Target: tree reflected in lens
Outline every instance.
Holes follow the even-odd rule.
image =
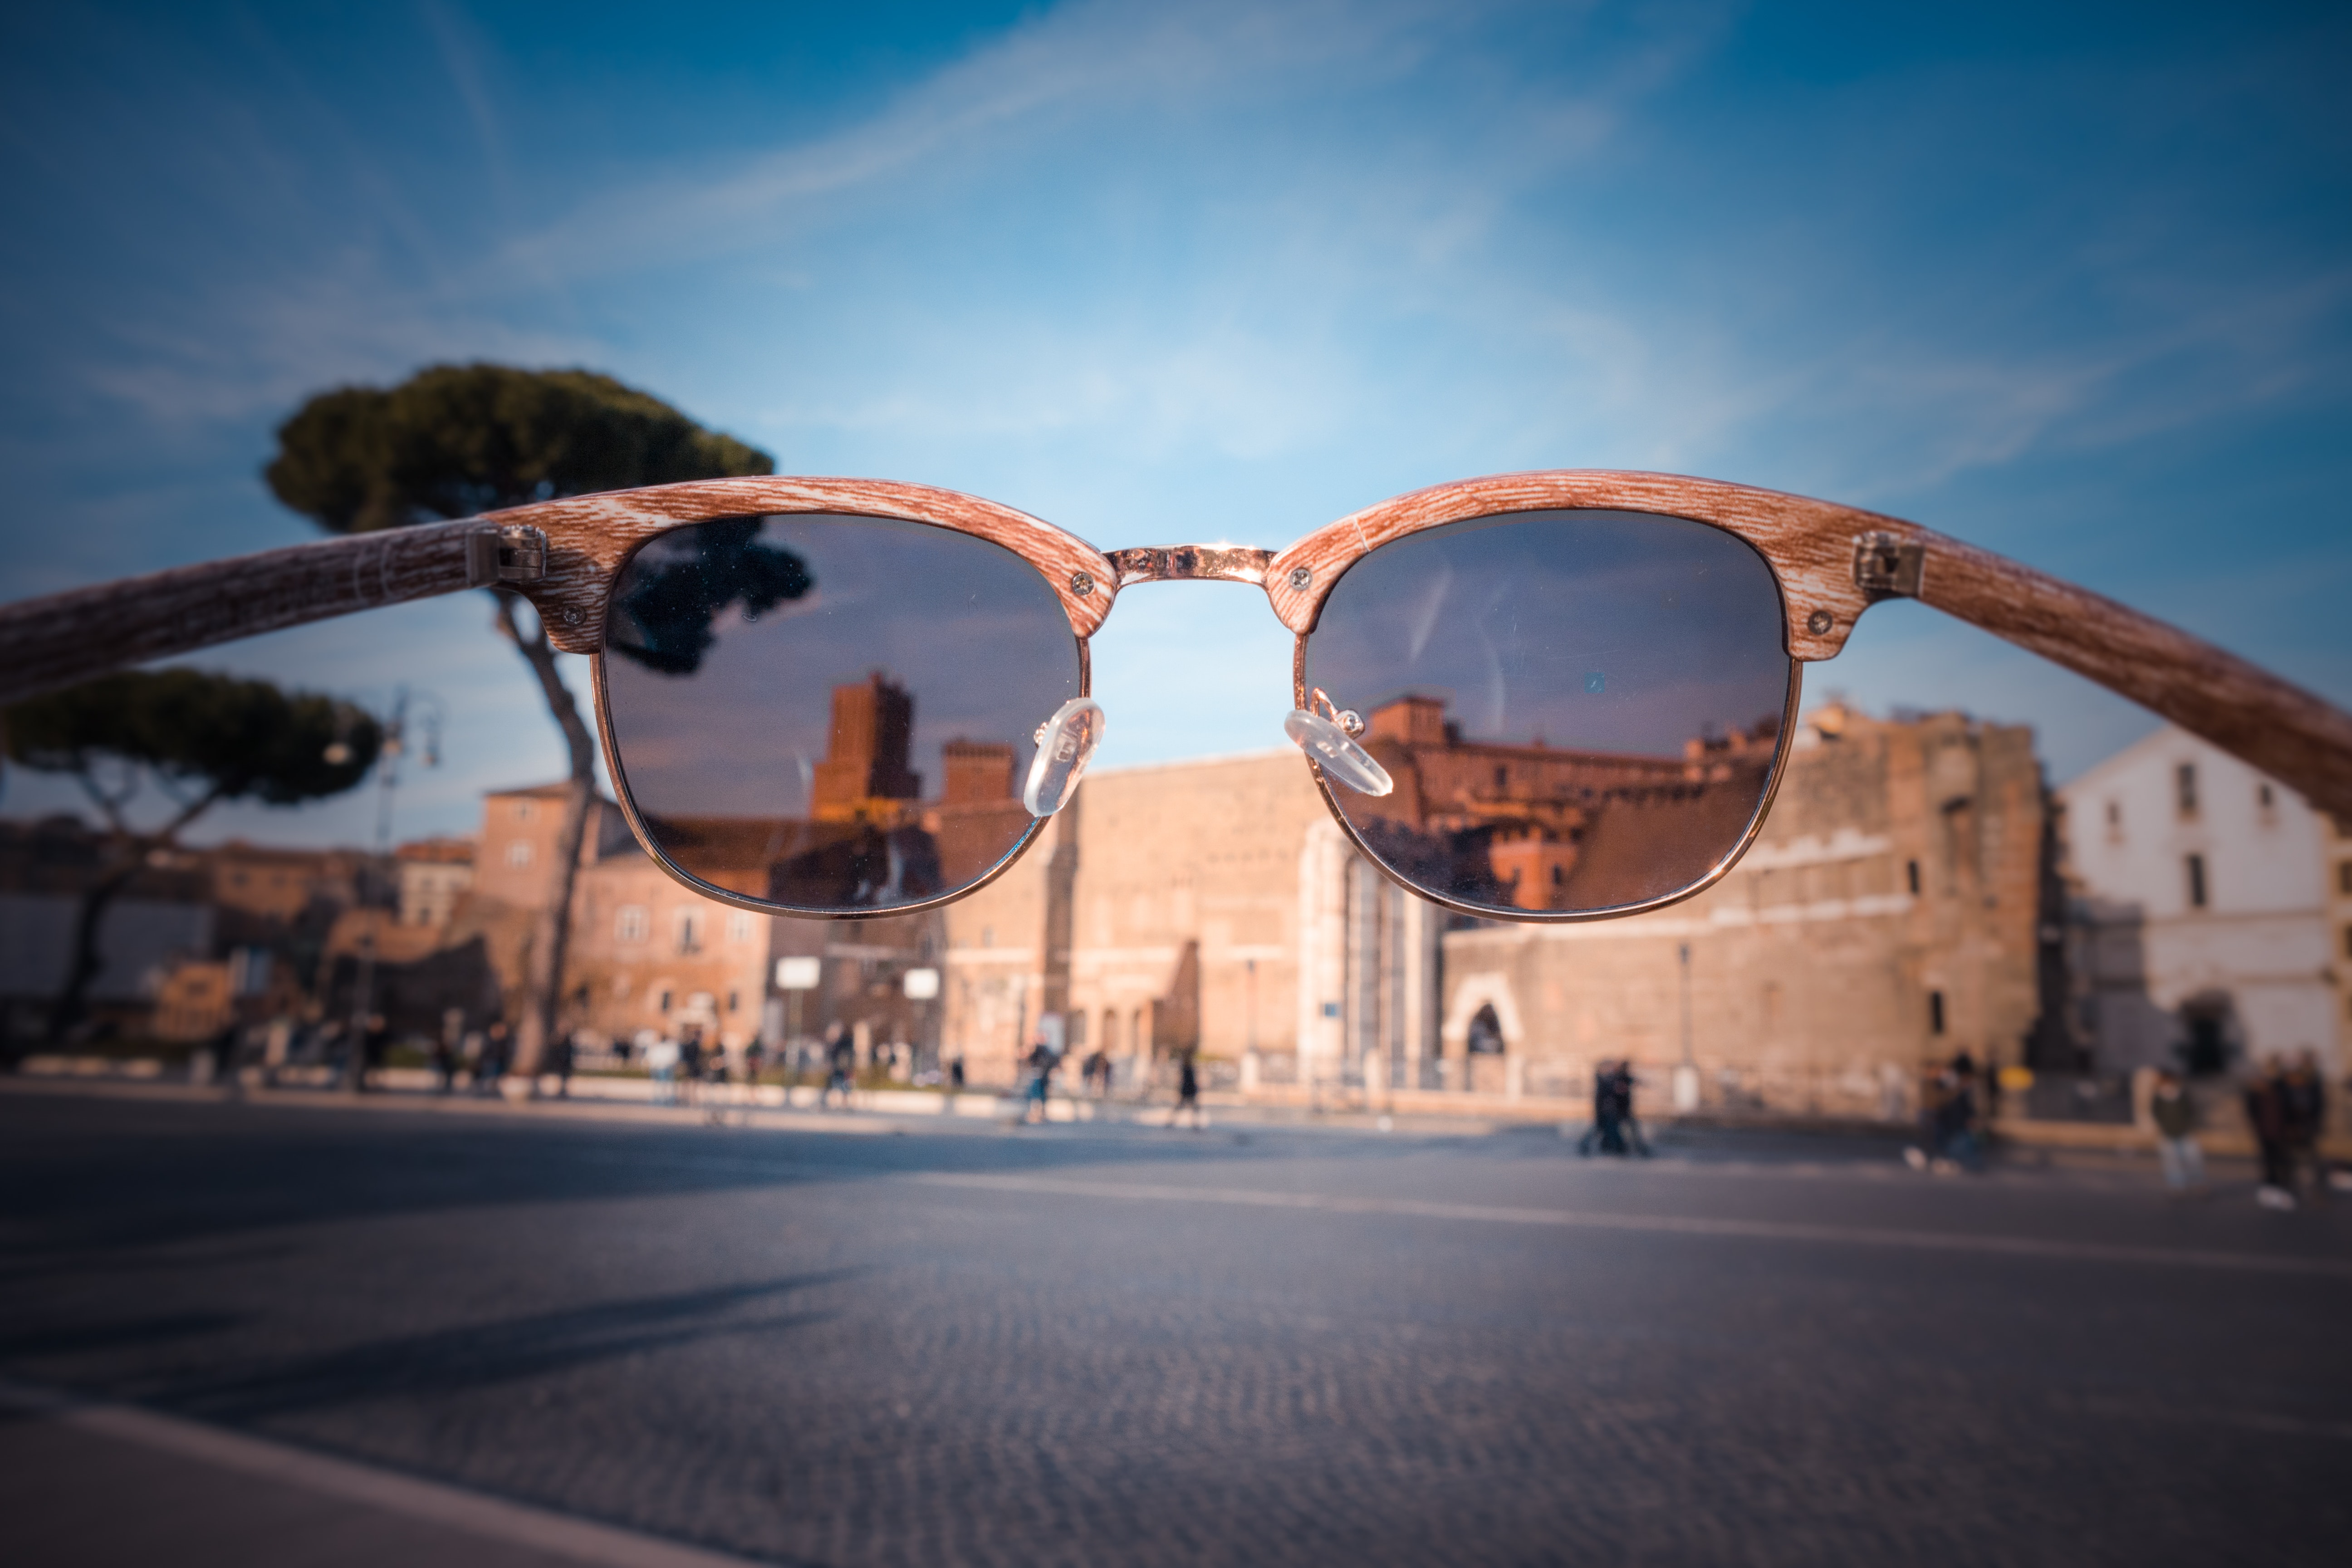
[[[1364,556],[1335,584],[1307,646],[1307,682],[1367,720],[1360,742],[1396,780],[1393,794],[1374,798],[1333,782],[1330,794],[1369,849],[1406,880],[1457,902],[1500,912],[1587,912],[1641,904],[1689,889],[1738,844],[1765,803],[1795,667],[1784,649],[1780,594],[1763,558],[1738,536],[1686,519],[1568,510],[1475,520],[1411,535]]]
[[[603,671],[615,773],[653,842],[676,867],[712,885],[811,913],[879,911],[922,902],[975,884],[1021,847],[1034,823],[1016,795],[1036,727],[1080,689],[1076,637],[1049,584],[1013,552],[955,531],[887,519],[791,515],[691,524],[650,539],[625,565],[615,584]]]

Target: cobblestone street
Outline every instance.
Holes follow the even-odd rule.
[[[1553,1129],[1461,1137],[1221,1126],[1202,1134],[1128,1126],[908,1128],[872,1117],[727,1129],[532,1113],[476,1116],[15,1092],[1,1096],[0,1370],[16,1392],[0,1481],[12,1564],[113,1560],[168,1527],[175,1562],[253,1561],[332,1521],[236,1478],[44,1415],[33,1392],[110,1402],[542,1510],[742,1558],[826,1563],[2341,1563],[2352,1546],[2351,1213],[2260,1213],[2242,1185],[2172,1205],[2140,1166],[2009,1169],[1944,1182],[1906,1172],[1891,1146],[1852,1138],[1685,1133],[1644,1164],[1581,1160]],[[394,1510],[360,1533],[388,1561],[558,1562],[561,1542],[529,1550]]]

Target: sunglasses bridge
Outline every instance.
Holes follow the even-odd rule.
[[[1263,587],[1275,551],[1218,545],[1178,545],[1124,549],[1109,552],[1108,558],[1117,571],[1116,587],[1122,588],[1139,583],[1202,580],[1237,582]]]

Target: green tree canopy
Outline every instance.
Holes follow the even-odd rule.
[[[18,702],[5,710],[7,753],[23,767],[72,776],[106,818],[111,841],[104,868],[82,893],[68,973],[47,1026],[49,1038],[61,1041],[83,1016],[89,987],[101,968],[98,937],[103,911],[152,851],[172,845],[179,833],[219,801],[251,798],[270,805],[291,805],[347,791],[364,778],[383,744],[380,725],[361,708],[323,696],[285,692],[268,682],[178,668],[122,672]],[[163,826],[144,831],[132,828],[126,811],[144,780],[152,778],[177,807]]]
[[[146,771],[183,801],[253,798],[269,805],[289,805],[341,793],[361,781],[373,762],[381,739],[376,721],[362,710],[328,697],[283,691],[268,682],[177,668],[119,673],[14,704],[6,714],[8,753],[21,766],[98,782],[106,770]]]
[[[772,458],[739,440],[705,428],[666,403],[604,375],[583,370],[531,371],[478,363],[429,367],[394,388],[345,387],[311,397],[278,431],[279,452],[264,474],[279,501],[335,532],[356,532],[464,516],[555,497],[698,479],[772,473]]]

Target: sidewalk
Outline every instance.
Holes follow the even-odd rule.
[[[818,1085],[676,1085],[668,1100],[652,1079],[634,1075],[575,1074],[561,1099],[555,1077],[543,1077],[535,1098],[509,1079],[499,1096],[438,1092],[436,1075],[424,1068],[379,1068],[366,1095],[347,1094],[326,1068],[290,1068],[275,1088],[260,1089],[257,1069],[247,1068],[241,1084],[190,1082],[182,1071],[152,1059],[35,1055],[0,1085],[139,1089],[215,1099],[246,1093],[260,1102],[362,1106],[378,1103],[465,1113],[566,1107],[625,1116],[703,1121],[781,1112],[797,1126],[832,1125],[847,1131],[858,1112],[872,1117],[1016,1125],[1028,1104],[1012,1090],[859,1089],[846,1112],[824,1107]],[[1206,1090],[1200,1098],[1213,1121],[1231,1126],[1271,1126],[1470,1136],[1554,1126],[1581,1130],[1588,1119],[1581,1100],[1396,1090],[1376,1104],[1365,1104],[1361,1091],[1320,1095],[1292,1086],[1267,1086],[1252,1091]],[[1900,1141],[1916,1138],[1909,1121],[1704,1110],[1687,1113],[1644,1110],[1645,1128],[1829,1134]],[[1991,1123],[1994,1143],[2014,1149],[2154,1157],[2154,1133],[2129,1124],[2000,1119]],[[1045,1107],[1047,1122],[1148,1125],[1167,1120],[1171,1102],[1055,1096]],[[2251,1137],[2232,1128],[2200,1134],[2209,1158],[2250,1159],[2256,1153]],[[2332,1161],[2352,1164],[2352,1136],[2323,1139],[2319,1152]]]

